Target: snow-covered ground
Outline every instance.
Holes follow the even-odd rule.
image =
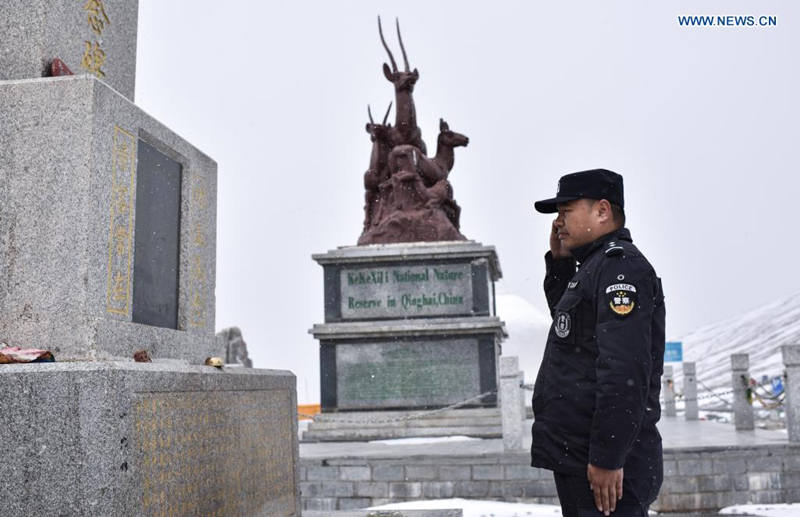
[[[796,517],[800,516],[800,504],[751,504],[747,505],[737,505],[724,508],[718,512],[722,515],[748,515],[768,517]]]
[[[463,509],[463,517],[562,517],[560,506],[551,505],[511,503],[492,501],[468,500],[455,498],[450,499],[404,502],[372,507],[369,510],[395,510],[428,509]]]
[[[491,501],[470,500],[455,498],[447,499],[407,502],[371,507],[370,510],[451,509],[463,509],[463,517],[562,517],[560,506],[539,504],[510,503]],[[719,515],[747,515],[769,517],[800,517],[800,503],[797,504],[759,504],[731,506],[720,510]],[[650,515],[658,515],[651,510]]]
[[[391,445],[412,445],[436,443],[461,442],[466,441],[480,441],[482,438],[477,438],[457,435],[456,436],[438,437],[429,437],[407,438],[396,439],[374,440],[367,442],[369,443]]]

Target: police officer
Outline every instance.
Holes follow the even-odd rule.
[[[659,391],[663,365],[665,312],[661,282],[650,263],[633,243],[625,224],[622,176],[603,168],[568,174],[560,179],[556,197],[536,202],[535,209],[542,213],[559,213],[552,225],[544,286],[553,321],[535,386],[532,403],[535,419],[532,429],[532,466],[553,470],[564,517],[596,515],[647,516],[648,506],[656,499],[663,477],[662,446],[656,423],[660,417]]]

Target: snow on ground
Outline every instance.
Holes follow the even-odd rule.
[[[367,442],[369,443],[391,445],[411,445],[437,443],[470,441],[481,440],[481,438],[477,438],[457,435],[458,436],[436,437],[428,437],[408,438],[396,439],[374,440]]]
[[[553,505],[512,503],[492,501],[468,500],[458,498],[450,499],[404,502],[372,507],[369,510],[400,510],[423,509],[463,509],[463,517],[562,517],[560,506]]]
[[[724,515],[748,515],[768,517],[796,517],[800,516],[800,503],[796,504],[757,504],[739,505],[727,507],[720,510],[719,514]]]
[[[456,498],[448,499],[406,502],[371,507],[370,510],[451,509],[463,509],[463,517],[561,517],[561,507],[554,505],[514,503],[491,501],[468,500]],[[746,515],[766,517],[800,517],[800,503],[794,504],[754,504],[730,506],[719,511],[719,515]],[[651,510],[650,515],[659,515]]]

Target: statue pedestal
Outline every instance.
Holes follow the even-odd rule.
[[[496,389],[497,385],[497,359],[505,332],[504,325],[495,315],[494,282],[502,276],[494,248],[470,241],[412,243],[343,247],[312,257],[324,267],[325,295],[325,323],[314,326],[311,332],[320,342],[322,412],[431,408],[444,407]],[[470,406],[496,406],[497,396],[492,393]]]

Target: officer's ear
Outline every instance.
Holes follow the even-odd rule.
[[[613,222],[613,215],[611,205],[609,201],[605,199],[600,200],[596,201],[593,210],[597,218],[598,222],[602,223]]]

